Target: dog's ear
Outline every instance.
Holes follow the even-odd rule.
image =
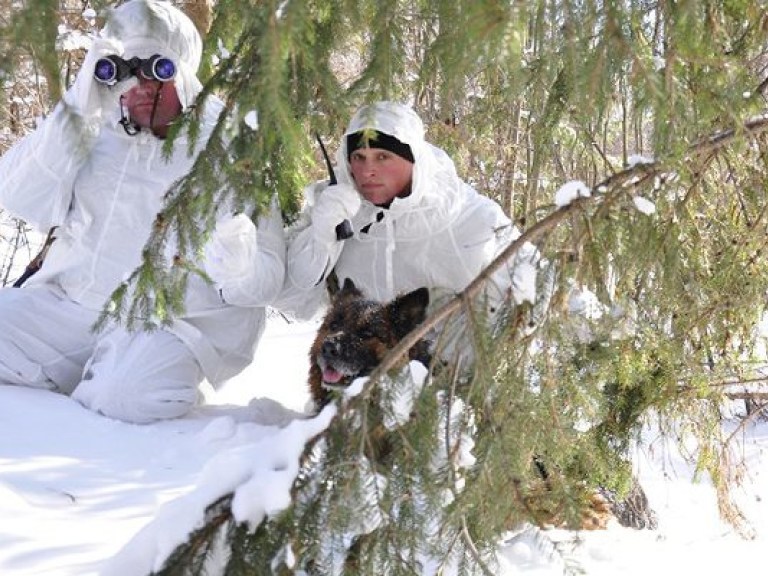
[[[348,277],[344,279],[342,290],[356,290],[356,286],[351,278]]]
[[[363,296],[362,292],[357,288],[351,278],[345,278],[342,288],[336,293],[336,298],[359,297]]]
[[[403,295],[399,296],[388,305],[396,335],[398,339],[402,338],[418,325],[423,322],[426,317],[426,313],[429,302],[429,292],[427,288],[422,287]]]

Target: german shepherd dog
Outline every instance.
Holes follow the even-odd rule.
[[[334,296],[310,350],[310,365],[309,382],[310,392],[317,411],[330,401],[330,390],[346,388],[355,378],[368,375],[374,370],[389,351],[406,335],[425,319],[430,296],[426,287],[399,296],[388,303],[380,303],[366,298],[350,279],[345,279],[343,286]],[[428,367],[431,359],[428,340],[422,339],[409,350],[409,360],[419,360]]]

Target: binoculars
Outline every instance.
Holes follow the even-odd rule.
[[[155,80],[165,82],[172,80],[176,72],[176,66],[171,59],[156,54],[146,59],[136,57],[126,60],[116,55],[112,55],[99,59],[96,63],[94,70],[94,76],[97,81],[110,86],[131,76],[141,76],[146,79]]]

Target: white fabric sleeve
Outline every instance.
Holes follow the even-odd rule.
[[[236,244],[237,248],[230,249],[223,274],[220,265],[218,269],[211,263],[212,258],[209,252],[206,262],[206,268],[219,287],[223,300],[232,305],[246,307],[261,307],[269,305],[279,294],[283,285],[285,272],[285,242],[280,211],[275,200],[267,213],[259,218],[254,229],[255,236],[245,235]],[[242,214],[234,218],[229,222],[236,222],[238,218],[248,218]]]
[[[343,242],[339,240],[333,244],[318,242],[310,227],[304,230],[289,240],[286,273],[283,288],[275,303],[275,307],[301,320],[311,319],[327,301],[326,278],[333,268],[342,250]]]
[[[292,285],[302,290],[310,290],[315,286],[323,283],[335,265],[341,253],[343,246],[343,241],[327,242],[319,242],[315,237],[312,229],[308,229],[301,232],[290,241],[287,252],[287,275]]]
[[[305,204],[296,222],[286,230],[287,253],[286,258],[286,271],[283,289],[273,306],[302,320],[311,319],[327,302],[325,279],[335,265],[343,249],[344,242],[335,239],[335,229],[333,239],[327,238],[323,239],[324,234],[317,235],[313,218],[316,199],[327,186],[327,181],[313,183],[303,191]]]
[[[18,142],[0,158],[0,206],[41,231],[45,231],[63,222],[71,203],[74,180],[87,155],[72,138],[78,129],[74,114],[60,103],[49,117],[33,132]]]
[[[473,271],[468,281],[472,280],[514,241],[520,236],[520,232],[513,224],[496,202],[473,191],[461,216],[454,228],[462,235],[460,258],[465,264],[465,269]],[[540,256],[537,248],[529,243],[525,243],[516,251],[489,278],[483,291],[490,312],[495,313],[508,303],[519,305],[525,302],[534,303],[536,298],[536,283],[538,263]]]
[[[0,206],[42,231],[61,224],[71,204],[72,188],[79,169],[86,160],[101,128],[103,109],[115,100],[117,93],[95,81],[93,75],[96,60],[107,55],[123,53],[121,45],[113,40],[96,37],[74,82],[46,120],[31,134],[20,141],[0,158]]]
[[[540,256],[538,249],[530,243],[526,242],[491,276],[488,293],[493,307],[497,309],[506,299],[507,295],[511,295],[511,302],[517,306],[527,302],[533,305],[536,301],[537,291],[537,273]],[[498,224],[495,241],[494,258],[503,251],[520,236],[520,231],[505,217],[503,222]]]
[[[344,243],[336,239],[335,226],[351,216],[341,207],[343,203],[323,198],[324,192],[340,188],[337,186],[329,187],[325,181],[312,184],[304,190],[305,206],[298,220],[288,232],[287,265],[287,278],[290,284],[300,290],[309,291],[323,282],[335,265],[341,253]]]

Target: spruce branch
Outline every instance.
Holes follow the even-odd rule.
[[[231,508],[233,494],[227,494],[209,505],[206,510],[203,526],[191,533],[185,543],[177,547],[158,572],[152,572],[151,576],[189,576],[197,574],[205,574],[205,565],[206,557],[211,551],[220,530],[232,523],[233,519]]]
[[[550,213],[527,229],[494,259],[465,289],[432,313],[423,323],[402,339],[396,347],[391,350],[372,374],[366,388],[374,386],[377,381],[400,361],[414,344],[426,336],[433,329],[458,312],[477,296],[495,272],[505,265],[525,243],[534,243],[547,233],[553,230],[569,217],[583,210],[591,204],[598,202],[608,204],[627,192],[627,184],[632,185],[663,172],[665,163],[658,161],[630,166],[609,176],[592,188],[600,193],[585,197],[580,197]],[[709,157],[738,138],[747,135],[756,135],[768,130],[768,115],[746,121],[739,129],[731,129],[715,133],[693,144],[681,162],[702,160],[702,157]]]
[[[553,228],[592,199],[592,198],[577,198],[572,203],[557,210],[536,223],[525,231],[504,250],[461,292],[435,311],[420,325],[399,342],[372,373],[366,387],[370,387],[397,364],[407,353],[409,349],[432,330],[461,309],[467,301],[478,295],[494,272],[501,268],[525,243],[534,241]]]

